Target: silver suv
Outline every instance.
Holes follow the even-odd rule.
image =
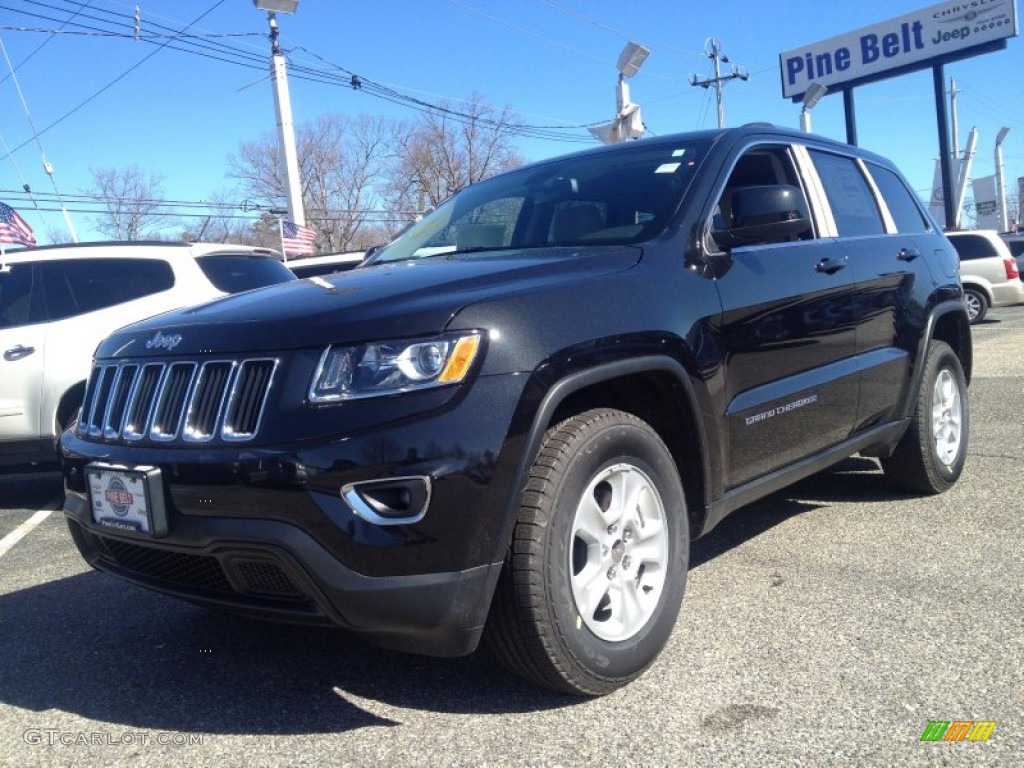
[[[960,272],[971,325],[983,320],[989,308],[1015,305],[1024,303],[1024,284],[1021,280],[1017,265],[1006,244],[994,230],[973,230],[946,233],[960,256]]]
[[[55,439],[69,423],[81,403],[93,351],[101,340],[119,327],[173,309],[204,302],[229,294],[296,279],[274,251],[237,245],[160,242],[115,242],[55,246],[9,251],[0,260],[0,467],[43,462],[56,458]]]

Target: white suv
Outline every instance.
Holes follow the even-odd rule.
[[[1021,280],[1015,260],[1006,244],[994,230],[951,231],[946,234],[958,252],[960,259],[960,273],[971,324],[976,324],[984,318],[989,308],[1015,305],[1024,303],[1024,284]]]
[[[102,339],[121,326],[167,311],[207,301],[225,295],[296,279],[275,251],[235,245],[164,242],[115,242],[42,247],[9,251],[0,258],[0,467],[43,462],[55,458],[55,439],[69,423],[80,405],[94,349]]]

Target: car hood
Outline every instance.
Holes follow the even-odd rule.
[[[198,306],[170,312],[121,328],[99,346],[97,358],[243,352],[257,350],[278,350],[380,339],[403,338],[440,332],[459,310],[478,301],[509,297],[557,284],[582,281],[628,269],[638,261],[643,250],[637,247],[605,246],[582,248],[557,248],[429,258],[419,261],[374,265],[326,277],[300,280],[229,296]]]

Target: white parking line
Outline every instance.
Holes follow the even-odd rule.
[[[44,509],[36,512],[26,521],[20,525],[13,531],[2,539],[0,539],[0,557],[6,554],[13,546],[47,518],[51,515],[54,510],[48,509]]]

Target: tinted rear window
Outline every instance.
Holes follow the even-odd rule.
[[[66,260],[40,261],[36,267],[42,274],[49,320],[56,320],[103,309],[170,289],[175,283],[173,271],[170,265],[163,260],[126,258],[107,259],[97,258],[80,258]]]
[[[289,281],[296,279],[290,270],[281,262],[271,257],[234,254],[220,254],[201,257],[197,261],[205,275],[217,289],[229,293],[237,293]]]
[[[1005,240],[1005,241],[1013,256],[1018,257],[1024,255],[1024,239],[1019,239],[1017,240]]]
[[[883,223],[872,192],[856,164],[851,158],[815,150],[810,150],[835,220],[839,236],[844,237],[866,236],[884,233]]]
[[[949,238],[959,254],[961,261],[966,261],[997,256],[997,254],[987,239],[981,236],[973,235],[962,235]]]
[[[928,231],[929,225],[914,197],[899,177],[888,169],[873,164],[868,167],[877,186],[884,199],[897,228],[900,233],[922,233]]]

